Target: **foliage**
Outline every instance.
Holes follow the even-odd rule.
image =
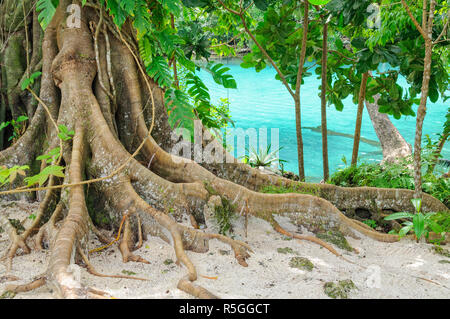
[[[403,212],[395,213],[388,216],[383,219],[386,220],[409,219],[403,222],[404,227],[400,229],[398,233],[401,238],[413,229],[418,242],[423,236],[428,238],[430,230],[437,234],[443,235],[444,231],[442,227],[435,221],[431,217],[437,213],[433,212],[423,214],[421,211],[422,199],[412,199],[411,201],[415,209],[415,213]]]
[[[56,8],[59,4],[59,0],[38,0],[36,4],[36,11],[39,12],[38,19],[40,23],[42,28],[45,30],[52,19],[56,11]]]
[[[278,162],[287,162],[284,160],[280,160],[277,155],[282,148],[282,147],[278,148],[277,150],[271,151],[271,145],[269,144],[265,149],[259,148],[257,152],[255,148],[247,149],[248,154],[243,156],[243,162],[248,164],[253,167],[267,167],[272,165]]]
[[[18,175],[25,176],[26,174],[25,170],[29,170],[29,166],[25,165],[26,166],[18,166],[16,165],[8,169],[6,166],[1,166],[0,169],[0,186],[4,186],[6,184],[12,184],[15,180]]]
[[[363,186],[385,188],[395,188],[414,189],[414,175],[411,167],[413,158],[409,157],[401,160],[397,163],[386,163],[382,164],[374,163],[361,163],[357,165],[348,166],[335,172],[331,177],[329,183],[340,186],[349,187],[359,187]],[[440,178],[432,173],[427,173],[422,176],[423,181],[422,186],[422,190],[440,200],[448,207],[450,207],[450,180],[447,178]],[[430,164],[431,157],[426,155],[422,157],[422,166],[425,171]]]
[[[12,141],[12,143],[15,143],[20,136],[23,135],[26,129],[26,121],[28,120],[28,116],[23,115],[21,116],[20,116],[16,119],[12,119],[11,121],[3,122],[0,125],[0,131],[7,127],[11,125],[13,129],[12,135],[8,138],[8,141]]]
[[[368,220],[361,221],[365,224],[374,229],[378,226],[377,225],[376,221],[371,219],[366,219]]]

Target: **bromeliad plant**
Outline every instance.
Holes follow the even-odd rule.
[[[445,234],[443,228],[435,221],[431,218],[437,213],[433,212],[423,214],[421,211],[422,199],[412,199],[411,201],[416,211],[415,213],[403,212],[395,213],[388,216],[384,218],[384,220],[411,219],[403,222],[404,227],[400,229],[398,234],[401,238],[404,236],[412,230],[413,230],[418,242],[423,236],[428,239],[430,230],[437,234],[441,235]]]
[[[277,162],[282,163],[286,162],[285,160],[281,160],[276,154],[283,148],[281,147],[276,150],[271,151],[271,145],[268,145],[266,149],[260,148],[257,152],[254,147],[248,150],[249,154],[243,156],[243,162],[253,167],[268,167]]]

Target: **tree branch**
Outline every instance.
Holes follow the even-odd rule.
[[[413,22],[417,29],[425,40],[429,37],[428,36],[423,28],[421,27],[416,19],[411,12],[411,11],[405,0],[401,0],[403,6],[407,12],[407,13]]]

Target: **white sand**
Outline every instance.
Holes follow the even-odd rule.
[[[346,257],[366,269],[342,260],[316,244],[294,240],[285,240],[285,237],[275,233],[269,224],[255,218],[250,218],[248,225],[248,238],[243,238],[243,219],[239,218],[234,223],[236,237],[245,240],[255,251],[248,260],[249,265],[246,269],[237,263],[231,250],[227,245],[216,241],[210,241],[210,251],[204,254],[188,252],[189,256],[197,268],[198,274],[218,279],[207,279],[200,276],[196,283],[206,288],[221,298],[329,298],[323,291],[324,282],[351,279],[358,288],[349,294],[349,298],[450,298],[450,263],[439,263],[440,260],[450,260],[431,251],[431,244],[417,243],[405,239],[397,243],[383,243],[364,237],[359,240],[348,238],[350,244],[359,250],[359,254],[343,252]],[[83,284],[105,291],[117,298],[192,298],[176,288],[178,280],[186,275],[186,269],[175,264],[165,265],[164,261],[168,259],[176,260],[175,254],[171,246],[158,238],[149,237],[140,250],[134,252],[151,262],[150,264],[132,263],[123,264],[117,244],[105,250],[91,255],[91,262],[98,271],[105,274],[122,274],[123,270],[132,272],[141,277],[148,278],[149,282],[124,279],[102,278],[91,275],[83,268],[75,266]],[[2,277],[6,275],[4,265],[0,265],[0,295],[7,284],[26,283],[46,270],[49,255],[49,251],[39,252],[33,250],[32,254],[15,257],[10,275],[20,277],[21,281],[3,282]],[[39,205],[18,202],[7,208],[10,203],[0,203],[0,213],[8,213],[10,218],[25,219]],[[289,267],[290,258],[295,256],[306,257],[312,261],[314,268],[311,272],[303,271]],[[45,286],[34,291],[18,295],[14,298],[53,298],[52,292]],[[9,242],[7,235],[3,232],[0,236],[0,249],[1,255],[7,249]],[[277,248],[289,247],[299,254],[279,254]],[[93,234],[90,248],[101,246]],[[229,255],[221,255],[220,250],[229,252]],[[283,220],[279,221],[287,227]]]

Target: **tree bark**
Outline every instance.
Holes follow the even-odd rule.
[[[295,102],[296,131],[297,139],[297,149],[298,159],[299,175],[300,181],[305,181],[304,155],[303,148],[303,143],[301,117],[301,84],[303,75],[304,65],[306,57],[306,48],[308,32],[309,16],[309,2],[305,0],[304,5],[303,30],[302,45],[299,60],[299,64],[297,78],[295,94],[294,100]]]
[[[412,154],[412,150],[411,145],[408,144],[398,130],[392,123],[387,114],[385,114],[378,112],[378,106],[377,102],[379,98],[379,94],[373,98],[376,100],[372,104],[366,100],[366,105],[373,127],[381,144],[383,155],[383,162],[393,163]]]
[[[321,97],[321,119],[322,141],[322,150],[323,172],[323,178],[326,182],[329,178],[328,146],[327,131],[327,114],[326,110],[327,104],[326,96],[327,88],[327,70],[328,48],[328,23],[325,23],[323,28],[322,61],[322,71],[321,76],[322,80]]]
[[[36,156],[45,153],[59,142],[54,125],[64,125],[75,132],[73,139],[63,142],[61,163],[64,167],[65,177],[53,179],[42,187],[27,188],[26,192],[45,191],[36,222],[22,234],[15,233],[11,227],[6,228],[12,244],[4,256],[10,265],[19,248],[27,252],[27,242],[33,234],[36,247],[49,246],[49,268],[31,284],[12,287],[11,291],[26,291],[48,283],[64,298],[93,298],[105,295],[74,278],[70,268],[82,259],[86,261],[91,247],[89,237],[92,232],[105,244],[111,245],[116,242],[101,233],[91,218],[102,217],[102,211],[110,217],[108,226],[119,235],[123,261],[145,261],[130,251],[142,244],[142,239],[147,235],[161,237],[175,253],[178,262],[186,268],[187,277],[180,280],[179,288],[197,297],[214,297],[215,295],[191,283],[199,276],[186,250],[202,253],[208,252],[210,240],[218,240],[231,247],[237,263],[245,267],[251,248],[248,244],[225,236],[196,229],[196,224],[205,223],[206,215],[226,201],[231,202],[234,214],[245,210],[248,215],[265,220],[278,232],[319,244],[338,257],[342,257],[334,248],[314,237],[290,233],[277,224],[275,217],[286,216],[292,224],[305,226],[311,232],[339,231],[348,236],[357,237],[362,234],[383,242],[399,241],[399,236],[379,233],[365,227],[345,216],[340,210],[362,208],[372,209],[413,210],[409,200],[413,197],[412,191],[370,188],[356,188],[350,189],[324,184],[294,183],[297,188],[305,192],[284,194],[265,194],[257,191],[267,184],[294,186],[293,182],[279,177],[268,176],[235,160],[232,164],[214,163],[205,168],[197,163],[168,153],[170,146],[170,130],[163,98],[164,91],[144,73],[140,60],[131,48],[138,46],[132,36],[135,31],[127,22],[119,32],[114,28],[107,29],[108,36],[95,38],[89,26],[99,24],[99,10],[86,5],[82,10],[81,28],[70,28],[66,24],[68,0],[61,0],[55,16],[45,31],[42,46],[42,78],[35,80],[40,82],[39,104],[27,130],[13,145],[0,153],[0,165],[34,165]],[[99,88],[99,73],[109,69],[95,60],[106,61],[111,53],[110,89],[117,85],[117,104],[114,108]],[[446,211],[442,203],[430,196],[424,195],[423,211]],[[0,195],[14,196],[25,191],[8,185],[0,190]],[[107,25],[113,25],[111,17],[106,16]],[[218,152],[224,151],[218,141]],[[192,227],[186,226],[185,221],[191,221]],[[6,223],[5,218],[0,218],[1,225]],[[126,229],[120,237],[123,224]],[[40,221],[48,220],[43,226]]]
[[[362,75],[361,85],[360,88],[358,104],[357,115],[355,129],[353,149],[352,156],[351,165],[356,165],[358,156],[360,139],[361,135],[361,128],[364,105],[366,90],[368,76],[367,72]]]

